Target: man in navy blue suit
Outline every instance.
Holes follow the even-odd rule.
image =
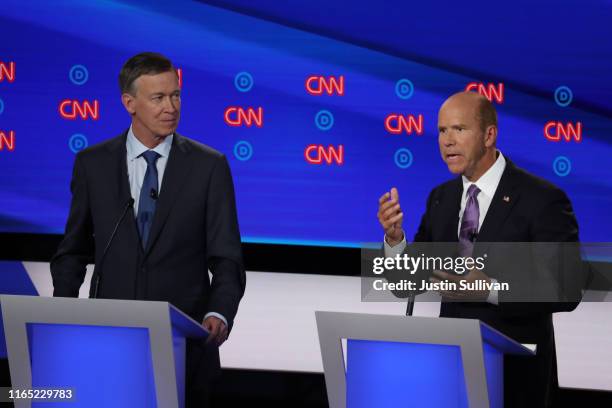
[[[232,179],[226,157],[219,152],[175,132],[180,118],[181,97],[177,72],[170,61],[160,54],[143,53],[130,58],[123,67],[119,76],[123,104],[131,119],[131,126],[118,136],[84,150],[76,156],[71,186],[72,201],[64,237],[51,263],[55,296],[77,296],[85,275],[86,264],[94,262],[96,266],[89,296],[112,299],[134,299],[168,301],[205,326],[210,333],[207,343],[189,342],[187,349],[187,404],[199,407],[206,403],[209,381],[219,370],[218,348],[227,338],[245,288],[245,280]],[[214,277],[209,280],[209,269]],[[116,226],[116,235],[110,240]]]
[[[450,172],[459,176],[434,188],[428,197],[426,209],[414,238],[413,242],[457,242],[458,252],[464,256],[471,254],[476,236],[478,242],[578,242],[578,226],[569,200],[564,192],[550,183],[526,172],[515,165],[496,148],[498,132],[496,111],[490,101],[476,93],[460,92],[448,98],[440,108],[438,120],[439,144],[441,155]],[[578,301],[567,302],[530,304],[502,304],[497,290],[441,290],[442,300],[440,317],[452,317],[480,319],[519,342],[537,344],[536,357],[507,357],[504,366],[506,407],[545,407],[552,403],[557,384],[557,375],[552,312],[574,310]],[[385,233],[385,252],[387,256],[394,256],[407,250],[406,238],[402,226],[404,215],[401,209],[398,190],[393,188],[379,199],[378,219]],[[433,281],[473,282],[478,280],[490,283],[496,280],[495,271],[473,269],[461,277],[437,270],[429,277]]]

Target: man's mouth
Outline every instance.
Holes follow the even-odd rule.
[[[459,154],[453,153],[448,153],[450,154],[446,154],[446,157],[447,161],[453,162],[458,160],[461,156]]]

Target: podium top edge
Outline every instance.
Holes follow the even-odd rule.
[[[209,334],[205,328],[171,303],[164,301],[128,300],[120,299],[94,299],[59,297],[49,297],[14,295],[0,295],[0,303],[3,313],[8,310],[19,320],[28,323],[73,324],[127,327],[151,327],[170,323],[172,327],[187,337],[194,338],[205,338]]]

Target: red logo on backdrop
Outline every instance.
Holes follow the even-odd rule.
[[[15,79],[15,74],[16,66],[15,62],[9,62],[7,63],[0,61],[0,82],[3,82],[5,79],[12,83]]]
[[[544,129],[544,135],[549,141],[558,142],[562,140],[562,138],[567,142],[571,142],[572,138],[577,142],[580,143],[582,139],[582,123],[578,122],[574,123],[568,122],[566,124],[556,121],[550,121],[545,124]]]
[[[69,99],[63,99],[59,106],[59,113],[62,118],[70,120],[76,120],[78,115],[81,119],[86,120],[90,118],[97,121],[99,117],[99,101],[95,100],[92,102],[85,100],[81,102],[81,101]]]
[[[504,100],[504,83],[498,83],[497,85],[490,83],[486,85],[482,83],[472,82],[466,86],[465,91],[469,92],[474,91],[486,97],[489,101],[499,103],[497,104],[502,104]]]
[[[344,76],[340,75],[339,77],[331,76],[326,77],[318,75],[312,75],[307,78],[305,83],[305,87],[308,93],[312,95],[321,95],[326,92],[329,96],[336,94],[340,96],[344,96]]]
[[[419,135],[423,135],[423,115],[419,114],[416,118],[413,114],[406,115],[402,115],[393,113],[387,116],[385,120],[385,128],[389,133],[396,134],[400,134],[403,132],[410,134],[415,133]]]
[[[11,130],[7,132],[1,131],[0,129],[0,151],[2,151],[6,149],[9,151],[13,151],[15,148],[15,132]]]
[[[177,73],[179,84],[179,88],[182,88],[182,69],[180,68],[177,69]]]
[[[344,146],[340,145],[337,147],[330,145],[326,147],[322,145],[312,144],[307,146],[304,152],[305,160],[309,163],[319,165],[325,163],[329,165],[333,164],[334,162],[339,165],[344,164]]]
[[[263,127],[263,108],[259,106],[256,110],[251,107],[245,109],[241,107],[231,106],[226,109],[224,115],[225,122],[230,126],[236,127],[243,126],[251,127],[254,123],[258,127]]]

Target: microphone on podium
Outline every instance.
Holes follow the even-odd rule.
[[[101,278],[102,267],[106,256],[111,244],[115,237],[117,233],[118,229],[126,215],[129,209],[133,208],[134,203],[134,199],[130,197],[125,206],[120,218],[115,225],[114,229],[105,247],[99,262],[94,266],[94,272],[92,278],[92,282],[94,286],[93,294],[92,298],[97,298],[98,294],[99,285]]]

